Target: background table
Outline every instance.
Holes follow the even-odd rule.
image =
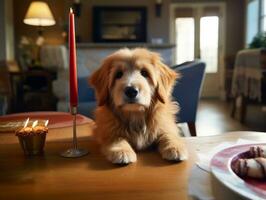
[[[4,133],[0,134],[0,199],[65,199],[146,199],[169,199],[188,199],[187,189],[190,171],[196,160],[196,151],[204,152],[221,142],[228,140],[235,140],[239,137],[255,140],[266,140],[266,133],[248,132],[240,132],[230,133],[219,136],[206,137],[184,138],[188,146],[190,156],[188,161],[180,163],[172,163],[161,159],[159,153],[153,149],[138,153],[138,162],[124,167],[109,163],[100,153],[99,147],[91,137],[91,129],[94,123],[90,123],[79,127],[79,145],[90,150],[90,155],[76,159],[69,159],[60,157],[58,153],[70,147],[71,143],[71,128],[53,129],[49,132],[47,139],[45,148],[46,152],[44,157],[25,158],[21,150],[16,137],[12,134],[8,133]]]

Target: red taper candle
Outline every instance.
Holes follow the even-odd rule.
[[[76,53],[75,34],[75,27],[74,14],[72,9],[70,7],[69,20],[69,73],[70,99],[70,106],[73,107],[77,107],[78,101],[78,93],[77,74],[76,57]]]

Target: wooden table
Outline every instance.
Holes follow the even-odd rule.
[[[55,129],[50,130],[47,138],[44,157],[25,158],[19,145],[17,139],[12,133],[0,133],[0,199],[6,200],[17,199],[62,199],[64,200],[71,199],[143,199],[148,200],[165,199],[169,200],[174,199],[180,199],[184,200],[189,198],[187,192],[190,170],[196,160],[196,152],[205,152],[216,145],[224,141],[229,141],[236,140],[240,137],[259,141],[266,140],[266,133],[252,132],[233,132],[218,136],[204,137],[184,138],[188,146],[190,157],[188,161],[180,163],[172,163],[162,160],[157,151],[153,150],[138,153],[138,162],[127,166],[120,166],[111,164],[100,154],[99,147],[91,137],[91,128],[93,124],[79,126],[79,145],[90,150],[90,154],[84,157],[75,159],[60,158],[59,153],[70,147],[71,128]]]

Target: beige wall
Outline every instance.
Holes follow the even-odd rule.
[[[14,41],[13,22],[13,10],[12,6],[13,1],[11,0],[3,0],[1,1],[0,2],[0,60],[13,60],[14,58]]]
[[[5,45],[5,21],[3,15],[4,17],[5,11],[4,13],[5,5],[4,1],[0,1],[0,14],[1,12],[0,17],[0,60],[5,60],[6,56]]]
[[[226,55],[230,55],[234,54],[240,49],[244,48],[245,39],[245,2],[242,0],[227,0],[226,13],[227,11],[226,30]]]
[[[162,10],[162,16],[159,18],[155,16],[155,10],[154,8],[155,0],[135,0],[131,1],[119,0],[112,1],[108,0],[81,0],[82,6],[82,13],[80,18],[77,18],[76,34],[81,37],[82,42],[92,42],[92,6],[97,5],[101,5],[136,6],[146,6],[148,13],[147,19],[148,17],[148,43],[154,37],[159,37],[163,38],[165,43],[169,42],[169,36],[168,32],[169,28],[169,11],[170,0],[164,0]],[[44,34],[47,43],[57,44],[64,42],[63,38],[61,34],[63,30],[63,24],[67,23],[67,16],[68,10],[71,5],[73,1],[67,0],[66,1],[60,0],[45,0],[49,5],[55,18],[57,23],[55,26],[49,27],[44,28]],[[36,27],[31,26],[23,24],[23,19],[25,15],[31,0],[14,0],[14,19],[16,35],[16,41],[19,41],[19,38],[23,35],[27,36],[36,37],[37,35]]]

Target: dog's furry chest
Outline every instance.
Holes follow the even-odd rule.
[[[145,149],[146,148],[152,144],[156,139],[156,131],[152,130],[150,125],[145,114],[145,113],[140,114],[138,113],[132,113],[128,115],[123,115],[117,114],[116,116],[121,127],[120,131],[119,132],[119,137],[125,138],[131,145],[134,149],[139,150]]]
[[[155,138],[155,133],[153,133],[150,131],[148,126],[144,123],[138,124],[139,123],[134,124],[132,123],[127,127],[127,131],[126,137],[129,143],[137,150],[141,150],[146,148],[152,144],[154,142]]]
[[[137,150],[141,150],[146,148],[151,145],[154,141],[155,140],[152,136],[151,138],[151,134],[147,132],[143,133],[131,133],[128,139],[128,142]]]

